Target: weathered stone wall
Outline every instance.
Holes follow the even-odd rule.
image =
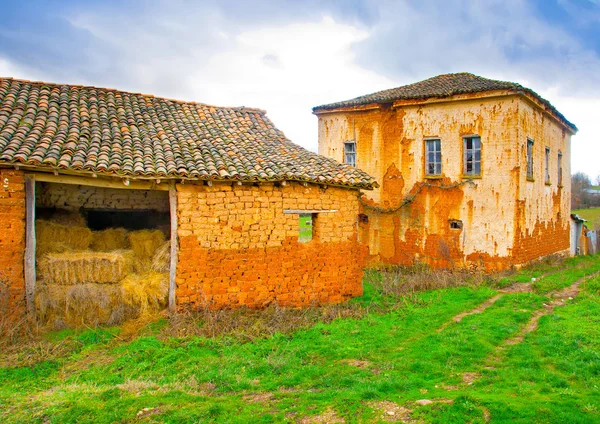
[[[144,190],[117,189],[69,184],[43,183],[37,182],[36,187],[36,207],[55,207],[70,210],[77,210],[81,208],[92,209],[142,210],[154,210],[162,212],[169,212],[168,196],[165,191]]]
[[[358,208],[357,191],[333,187],[323,188],[312,184],[307,187],[292,182],[282,187],[271,184],[257,186],[222,184],[217,183],[212,187],[187,183],[178,187],[178,214],[180,249],[177,271],[177,299],[180,306],[223,308],[244,306],[259,308],[274,303],[282,306],[299,307],[322,303],[337,303],[362,293],[362,269],[367,251],[365,246],[357,242],[356,223]],[[337,210],[337,212],[319,213],[314,219],[313,241],[299,244],[299,214],[284,214],[285,209],[296,210]]]
[[[25,221],[26,215],[24,177],[23,172],[14,170],[0,169],[0,278],[3,283],[8,283],[9,295],[8,304],[9,312],[16,312],[24,307],[25,292],[24,271],[25,229]]]
[[[502,268],[568,248],[568,226],[563,225],[568,218],[569,142],[560,125],[519,96],[503,96],[480,98],[465,95],[457,101],[440,101],[399,104],[395,107],[327,113],[319,115],[319,153],[343,162],[343,141],[355,139],[357,143],[357,166],[377,178],[381,185],[380,189],[365,194],[368,204],[394,210],[407,195],[415,195],[411,203],[392,213],[381,212],[367,206],[362,211],[369,216],[369,223],[361,226],[360,239],[368,243],[374,261],[408,265],[418,260],[440,267],[480,263],[489,268]],[[482,175],[471,182],[463,174],[463,138],[467,135],[480,135],[482,146]],[[440,138],[442,142],[442,177],[435,179],[425,177],[425,138]],[[562,149],[564,187],[545,186],[539,166],[544,163],[544,145],[551,145],[552,155],[550,174],[556,180],[556,153]],[[540,180],[526,188],[526,145],[528,136],[539,139],[534,153]],[[450,220],[462,220],[463,229],[450,229]]]

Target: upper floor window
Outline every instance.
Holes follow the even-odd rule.
[[[545,182],[546,184],[550,184],[550,174],[549,170],[550,162],[550,148],[546,146],[545,151]]]
[[[355,167],[356,165],[356,142],[352,141],[349,141],[344,143],[344,163]]]
[[[429,139],[425,140],[426,152],[426,156],[425,171],[426,175],[431,176],[436,176],[441,175],[442,171],[442,162],[441,143],[441,139]]]
[[[562,176],[563,172],[562,167],[562,153],[559,152],[558,155],[558,180],[557,184],[560,186],[562,186]]]
[[[528,138],[527,141],[527,178],[529,179],[533,179],[533,148],[534,142],[533,140]]]
[[[463,142],[464,146],[463,151],[463,174],[473,176],[481,176],[481,141],[480,137],[476,136],[471,136],[463,138]]]

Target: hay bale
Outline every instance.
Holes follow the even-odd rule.
[[[48,220],[54,223],[71,227],[88,227],[85,218],[78,212],[62,209],[58,209],[53,212],[51,216]]]
[[[48,284],[56,284],[69,285],[85,283],[92,283],[115,284],[124,279],[126,275],[131,273],[133,269],[134,259],[132,251],[124,250],[111,252],[98,252],[88,251],[78,252],[48,253],[38,262],[41,278]]]
[[[129,232],[128,236],[131,248],[138,259],[150,262],[155,253],[158,249],[165,241],[165,235],[159,230],[141,230],[137,231]]]
[[[57,244],[62,244],[72,250],[84,250],[88,248],[92,239],[92,233],[90,229],[83,227],[61,225],[51,221],[41,220],[36,220],[36,236],[38,244],[42,246],[49,246]]]
[[[38,242],[36,245],[36,254],[37,258],[42,258],[48,253],[60,253],[72,251],[72,249],[67,245],[63,243],[55,242]]]
[[[122,293],[122,297],[124,304],[137,309],[140,315],[158,311],[166,306],[168,297],[169,277],[168,273],[149,272],[145,274],[129,274],[121,283]]]
[[[92,283],[71,285],[48,285],[40,282],[35,297],[35,302],[37,317],[41,322],[57,328],[66,326],[71,327],[94,326],[102,324],[114,325],[123,321],[131,311],[123,304],[121,287],[117,285],[96,284]],[[131,316],[138,313],[134,312]]]
[[[167,241],[157,249],[152,259],[151,268],[152,271],[160,273],[168,273],[170,270],[170,263],[171,255],[170,248],[171,246],[170,241]]]
[[[100,231],[92,231],[92,239],[90,249],[96,251],[108,252],[109,251],[129,249],[128,231],[123,228],[110,228]]]

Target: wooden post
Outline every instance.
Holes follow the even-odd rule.
[[[169,310],[174,313],[176,306],[176,268],[178,257],[178,242],[177,231],[178,227],[177,206],[177,193],[175,183],[172,183],[169,188],[170,219],[171,227],[171,248],[170,252],[171,256],[170,261],[170,272],[169,295]]]
[[[35,224],[35,177],[29,175],[25,177],[26,205],[26,229],[25,252],[24,264],[25,286],[27,311],[32,315],[34,312],[34,301],[36,281],[36,269],[35,265],[36,249]]]

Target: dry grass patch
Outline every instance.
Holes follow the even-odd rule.
[[[206,309],[187,311],[170,315],[169,324],[160,331],[159,338],[166,339],[172,337],[183,337],[194,336],[215,337],[223,335],[233,336],[238,339],[248,341],[271,336],[277,333],[288,334],[303,329],[309,328],[319,323],[326,323],[338,318],[361,318],[369,309],[358,305],[347,304],[343,305],[332,305],[301,310],[295,309],[286,309],[276,306],[271,306],[262,310],[255,310],[244,308],[232,310],[214,310]]]
[[[338,416],[336,412],[328,408],[327,410],[320,414],[312,416],[307,416],[298,421],[302,424],[324,424],[345,423],[345,421],[342,417]]]
[[[447,270],[440,270],[432,269],[425,265],[417,265],[412,267],[387,267],[380,270],[368,270],[365,274],[365,280],[370,283],[384,296],[402,296],[416,292],[462,286],[478,286],[490,281],[490,276],[481,271],[472,271],[463,269]]]
[[[390,401],[381,401],[377,402],[372,402],[367,405],[375,410],[379,415],[379,419],[386,422],[401,422],[406,423],[411,422],[410,414],[412,413],[412,410],[402,406]]]

